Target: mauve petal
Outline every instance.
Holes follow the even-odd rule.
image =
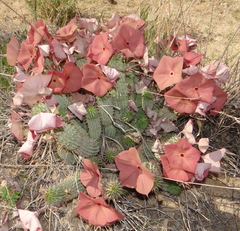
[[[226,150],[227,149],[223,148],[222,149],[209,153],[203,156],[200,157],[204,160],[205,163],[210,163],[212,165],[209,171],[217,173],[220,173],[220,160],[224,157]]]
[[[200,180],[200,181],[204,179],[205,176],[206,178],[211,167],[211,164],[209,163],[198,163],[195,170],[195,176],[196,180]]]

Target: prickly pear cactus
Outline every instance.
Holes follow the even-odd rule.
[[[75,164],[77,162],[76,158],[75,158],[73,153],[69,150],[66,149],[59,145],[57,147],[58,156],[59,155],[61,159],[65,160],[68,164]]]
[[[93,106],[89,106],[87,109],[88,114],[86,114],[86,120],[88,127],[89,132],[89,136],[94,139],[97,140],[99,139],[102,131],[102,128],[99,113],[97,108]]]
[[[56,133],[56,137],[58,144],[62,146],[65,149],[83,157],[89,158],[90,157],[98,154],[99,150],[99,143],[95,140],[87,135],[85,130],[84,129],[76,128],[76,125],[71,124],[71,120],[69,123],[65,122],[63,127],[57,130]]]
[[[80,172],[79,172],[74,175],[66,178],[61,182],[60,183],[48,188],[44,196],[46,202],[51,205],[59,205],[60,203],[67,202],[77,197],[79,192],[80,191],[84,191],[85,189],[80,180]]]

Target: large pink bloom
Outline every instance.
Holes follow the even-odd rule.
[[[164,90],[165,88],[181,81],[182,79],[183,57],[177,57],[173,58],[168,56],[163,56],[160,61],[157,68],[156,69],[153,74],[153,77],[157,84],[160,90]]]
[[[190,181],[194,174],[186,171],[181,168],[171,168],[169,161],[166,155],[162,155],[161,158],[162,165],[163,169],[163,175],[168,178],[180,181],[186,182]]]
[[[116,221],[121,220],[125,217],[122,214],[107,204],[102,197],[97,198],[95,199],[90,197],[86,195],[82,192],[80,191],[79,195],[80,199],[78,203],[78,205],[75,211],[74,212],[78,213],[82,218],[86,220],[93,225],[98,226],[104,226],[113,224]]]
[[[23,67],[25,71],[27,71],[29,67],[32,62],[33,59],[35,58],[36,54],[35,48],[33,44],[27,44],[26,42],[22,42],[19,54],[18,55],[17,60]]]
[[[185,139],[183,139],[178,142],[173,144],[165,145],[165,153],[169,161],[169,163],[171,168],[182,169],[188,172],[195,173],[195,169],[198,162],[200,158],[200,151],[195,148]]]
[[[173,109],[180,113],[194,113],[197,107],[198,101],[195,99],[190,99],[176,86],[164,94],[164,97],[169,106]]]
[[[91,58],[98,63],[104,65],[106,65],[109,59],[112,55],[114,51],[114,50],[110,42],[108,42],[108,33],[103,33],[101,34],[96,36],[93,41],[88,53],[87,56]]]
[[[96,163],[93,162],[88,159],[84,159],[83,162],[84,169],[81,174],[80,177],[80,179],[82,183],[86,188],[88,193],[91,197],[96,197],[100,195],[102,190],[100,182],[100,172]]]
[[[197,73],[183,80],[177,84],[177,87],[189,98],[195,98],[199,101],[210,103],[212,102],[213,91],[215,84],[215,83],[213,80],[207,79],[201,74],[199,73]]]
[[[141,162],[138,152],[135,147],[133,147],[128,150],[120,152],[115,158],[115,162],[120,172],[119,179],[120,177],[121,184],[127,187],[131,188],[135,188],[139,193],[143,194],[148,195],[149,193],[152,189],[155,178],[154,176]]]
[[[112,43],[113,47],[118,51],[121,51],[127,58],[131,57],[135,57],[138,58],[143,57],[145,48],[144,41],[144,37],[143,33],[136,29],[126,24],[121,24],[119,27],[117,34],[114,37]]]
[[[28,32],[27,36],[27,40],[29,44],[37,45],[38,44],[42,41],[45,40],[45,42],[49,40],[47,39],[51,37],[51,36],[43,20],[41,19],[39,19],[33,26],[31,23],[31,27],[29,31]]]
[[[108,91],[109,90],[113,87],[113,83],[105,76],[100,68],[100,67],[97,66],[93,64],[84,64],[82,68],[83,77],[82,82],[82,88],[86,89],[87,90],[100,97],[104,96]]]

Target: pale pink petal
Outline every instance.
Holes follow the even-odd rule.
[[[151,149],[152,152],[162,154],[160,153],[164,153],[163,149],[164,151],[164,146],[158,138],[157,138],[155,142],[154,143],[154,144]]]
[[[17,74],[14,75],[14,81],[19,82],[23,82],[27,79],[28,75],[25,74],[20,67],[21,66],[16,66]]]
[[[29,127],[29,129],[36,132],[37,133],[41,133],[41,132],[56,128],[62,126],[63,126],[63,124],[61,120],[56,114],[40,112],[40,113],[32,117],[28,123]]]
[[[29,131],[28,134],[27,139],[23,145],[21,147],[18,152],[21,155],[25,158],[28,159],[32,156],[33,150],[33,148],[36,142],[39,137],[39,135],[34,134],[34,132],[33,131]]]
[[[201,138],[198,143],[199,150],[203,153],[205,153],[207,150],[209,146],[209,138]]]
[[[42,231],[42,227],[39,221],[38,216],[39,215],[38,212],[30,212],[32,211],[18,209],[18,211],[20,219],[23,229],[27,231],[27,230],[32,231]]]
[[[50,46],[45,44],[43,45],[38,45],[39,49],[41,50],[42,54],[44,57],[48,57],[49,55],[50,50]]]
[[[204,114],[212,108],[211,104],[200,101],[198,101],[198,103],[197,107],[195,111],[195,113],[197,113],[203,116],[206,116],[206,114]]]
[[[101,68],[103,72],[108,78],[110,81],[110,82],[114,83],[116,80],[120,75],[120,73],[114,68],[103,65],[100,65]]]
[[[92,33],[98,30],[99,28],[98,22],[96,18],[79,18],[80,26],[80,28],[84,28],[85,29],[91,33]]]
[[[74,103],[68,106],[68,109],[76,116],[81,120],[83,120],[83,116],[87,114],[87,111],[84,106],[83,102],[76,102],[78,103]]]
[[[180,133],[183,133],[185,137],[188,141],[188,142],[192,144],[196,143],[196,141],[194,135],[192,134],[193,130],[193,119],[189,119],[189,120],[186,124],[184,128]]]

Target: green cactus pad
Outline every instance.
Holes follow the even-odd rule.
[[[72,152],[66,149],[59,145],[58,145],[57,149],[58,155],[59,155],[61,159],[65,160],[68,164],[75,164],[77,162]]]
[[[76,127],[71,124],[67,123],[64,123],[64,125],[61,130],[57,131],[56,134],[56,138],[59,144],[60,145],[64,148],[75,153],[76,154],[87,158],[91,156],[97,155],[99,151],[99,143],[93,139],[86,135],[80,132]]]
[[[97,140],[99,139],[102,131],[102,125],[101,127],[100,117],[98,113],[98,109],[97,108],[93,106],[89,106],[87,109],[88,114],[86,114],[86,119],[88,127],[89,132],[89,136],[94,139]]]
[[[74,175],[66,178],[61,182],[60,183],[48,188],[47,191],[44,196],[46,202],[51,205],[59,205],[60,203],[67,202],[77,197],[79,192],[80,191],[84,191],[85,189],[80,180],[80,174],[79,172]]]

